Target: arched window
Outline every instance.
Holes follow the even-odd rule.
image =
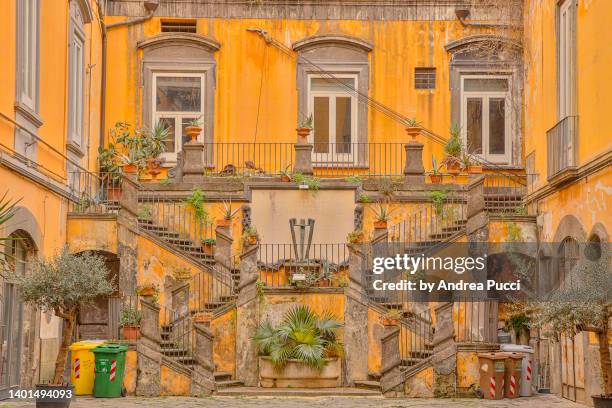
[[[568,283],[568,279],[571,279],[571,272],[578,262],[580,254],[578,242],[573,237],[568,237],[564,239],[559,247],[558,254],[558,264],[557,262],[558,270],[558,280],[557,287],[563,287]]]

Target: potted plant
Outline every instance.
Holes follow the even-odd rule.
[[[205,198],[204,194],[202,190],[198,188],[194,188],[189,196],[185,198],[184,203],[188,205],[194,211],[194,215],[196,219],[200,222],[206,223],[208,219],[208,213],[204,205]]]
[[[432,172],[430,175],[430,179],[433,185],[434,184],[440,184],[442,181],[442,175],[440,171],[440,168],[437,163],[435,156],[432,156]]]
[[[204,324],[208,324],[212,321],[213,317],[213,313],[211,312],[198,312],[193,315],[193,322],[195,323]]]
[[[120,315],[119,325],[122,329],[123,340],[136,341],[140,338],[140,330],[141,314],[139,310],[132,306],[128,305],[123,308]]]
[[[336,387],[340,385],[341,377],[341,366],[339,358],[343,352],[343,345],[338,340],[338,331],[342,326],[333,315],[328,312],[319,317],[307,305],[298,305],[286,312],[280,324],[275,328],[269,320],[263,321],[257,328],[253,340],[258,348],[259,356],[259,365],[260,387],[305,387],[309,388]]]
[[[156,284],[148,283],[147,284],[139,285],[136,289],[136,293],[140,296],[155,296],[159,294],[159,289]]]
[[[313,128],[313,114],[303,118],[299,121],[296,129],[298,136],[298,141],[300,144],[304,144],[308,143],[308,138]]]
[[[291,171],[290,173],[291,164],[289,164],[285,169],[281,171],[281,181],[284,182],[291,182]]]
[[[138,210],[137,215],[138,220],[146,221],[150,221],[152,218],[153,209],[151,205],[152,204],[142,204],[138,206]]]
[[[364,235],[363,231],[359,229],[360,230],[355,230],[351,232],[347,235],[347,242],[351,244],[359,244],[363,242]]]
[[[118,201],[121,196],[121,182],[122,166],[119,165],[118,160],[119,155],[118,154],[114,142],[110,141],[107,148],[100,146],[98,149],[98,160],[100,168],[101,185],[106,195],[105,199],[109,201]]]
[[[374,228],[379,229],[386,229],[390,215],[391,211],[389,210],[388,206],[383,206],[380,202],[375,210],[374,209],[376,218],[374,224]]]
[[[188,122],[188,126],[185,129],[185,131],[190,138],[190,143],[194,143],[197,142],[197,139],[201,133],[203,129],[202,126],[203,122],[201,116],[199,117],[194,119]]]
[[[454,175],[459,174],[461,166],[460,155],[462,150],[461,143],[459,137],[460,132],[460,128],[457,124],[453,124],[450,129],[450,137],[446,144],[444,148],[445,152],[447,155],[443,161],[443,163],[449,173]]]
[[[259,236],[257,231],[254,227],[250,226],[244,230],[243,235],[243,242],[248,245],[256,245],[259,239]]]
[[[553,340],[558,341],[563,335],[571,339],[583,331],[595,334],[598,340],[599,370],[602,394],[592,396],[595,408],[603,408],[610,407],[612,403],[612,364],[608,339],[610,332],[609,322],[612,315],[612,303],[609,296],[612,291],[612,279],[610,279],[610,260],[609,251],[601,251],[599,259],[590,260],[587,247],[582,257],[578,261],[575,267],[565,276],[563,285],[549,294],[544,300],[539,293],[537,298],[528,301],[522,306],[530,320],[530,327],[540,329]]]
[[[159,174],[162,161],[159,157],[161,154],[165,152],[167,139],[169,134],[169,128],[162,123],[158,121],[152,129],[143,133],[144,138],[143,145],[143,153],[149,174],[154,178]]]
[[[420,122],[414,117],[406,120],[406,133],[413,139],[410,141],[414,142],[416,141],[416,137],[420,134],[421,130],[422,127]]]
[[[442,215],[447,195],[446,191],[443,191],[438,190],[430,192],[430,196],[434,210],[434,212],[438,215]]]
[[[233,219],[240,209],[241,208],[237,208],[233,211],[231,207],[232,204],[231,199],[229,202],[225,201],[222,202],[223,208],[222,215],[223,213],[223,218],[217,220],[217,225],[220,227],[227,227],[231,225]]]
[[[37,385],[37,389],[52,390],[58,387],[73,387],[63,383],[64,371],[66,365],[68,348],[72,342],[73,329],[80,310],[84,305],[93,304],[98,297],[111,295],[115,290],[113,279],[109,279],[109,273],[103,257],[86,252],[77,255],[69,253],[66,247],[57,254],[48,259],[36,259],[32,261],[32,267],[28,274],[10,274],[9,279],[15,284],[18,289],[21,301],[39,308],[44,311],[50,311],[63,320],[61,344],[56,358],[54,374],[51,384]],[[54,407],[69,407],[70,399],[55,403]],[[37,405],[42,406],[48,402],[42,399],[37,401]]]
[[[214,254],[214,248],[216,244],[216,240],[213,238],[206,238],[201,240],[201,244],[202,252],[208,255],[210,255]]]
[[[400,320],[402,316],[402,314],[400,310],[396,309],[391,309],[386,312],[384,316],[382,316],[382,324],[385,326],[395,326],[399,325]]]

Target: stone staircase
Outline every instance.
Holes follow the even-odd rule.
[[[191,353],[186,344],[180,344],[183,342],[175,341],[173,337],[174,324],[161,325],[161,333],[160,331],[161,339],[161,354],[171,361],[189,370],[193,370],[195,363],[195,361]]]

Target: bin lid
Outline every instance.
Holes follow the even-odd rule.
[[[102,353],[117,354],[128,351],[128,346],[123,344],[114,344],[108,343],[110,344],[103,344],[98,346],[92,350],[95,353]]]
[[[76,342],[70,345],[69,348],[71,351],[86,350],[90,350],[102,345],[107,341],[105,340],[86,340],[84,341]]]
[[[534,353],[533,347],[527,346],[528,345],[507,344],[500,344],[500,348],[502,351],[509,352]]]

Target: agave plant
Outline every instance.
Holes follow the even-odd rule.
[[[298,360],[313,368],[320,369],[326,365],[326,358],[342,355],[343,347],[337,338],[337,331],[342,326],[331,313],[325,312],[322,317],[318,317],[307,305],[301,305],[295,307],[287,312],[279,326],[273,327],[269,320],[262,322],[257,329],[253,339],[258,347],[260,355],[269,356],[274,366],[281,369],[291,359]]]

